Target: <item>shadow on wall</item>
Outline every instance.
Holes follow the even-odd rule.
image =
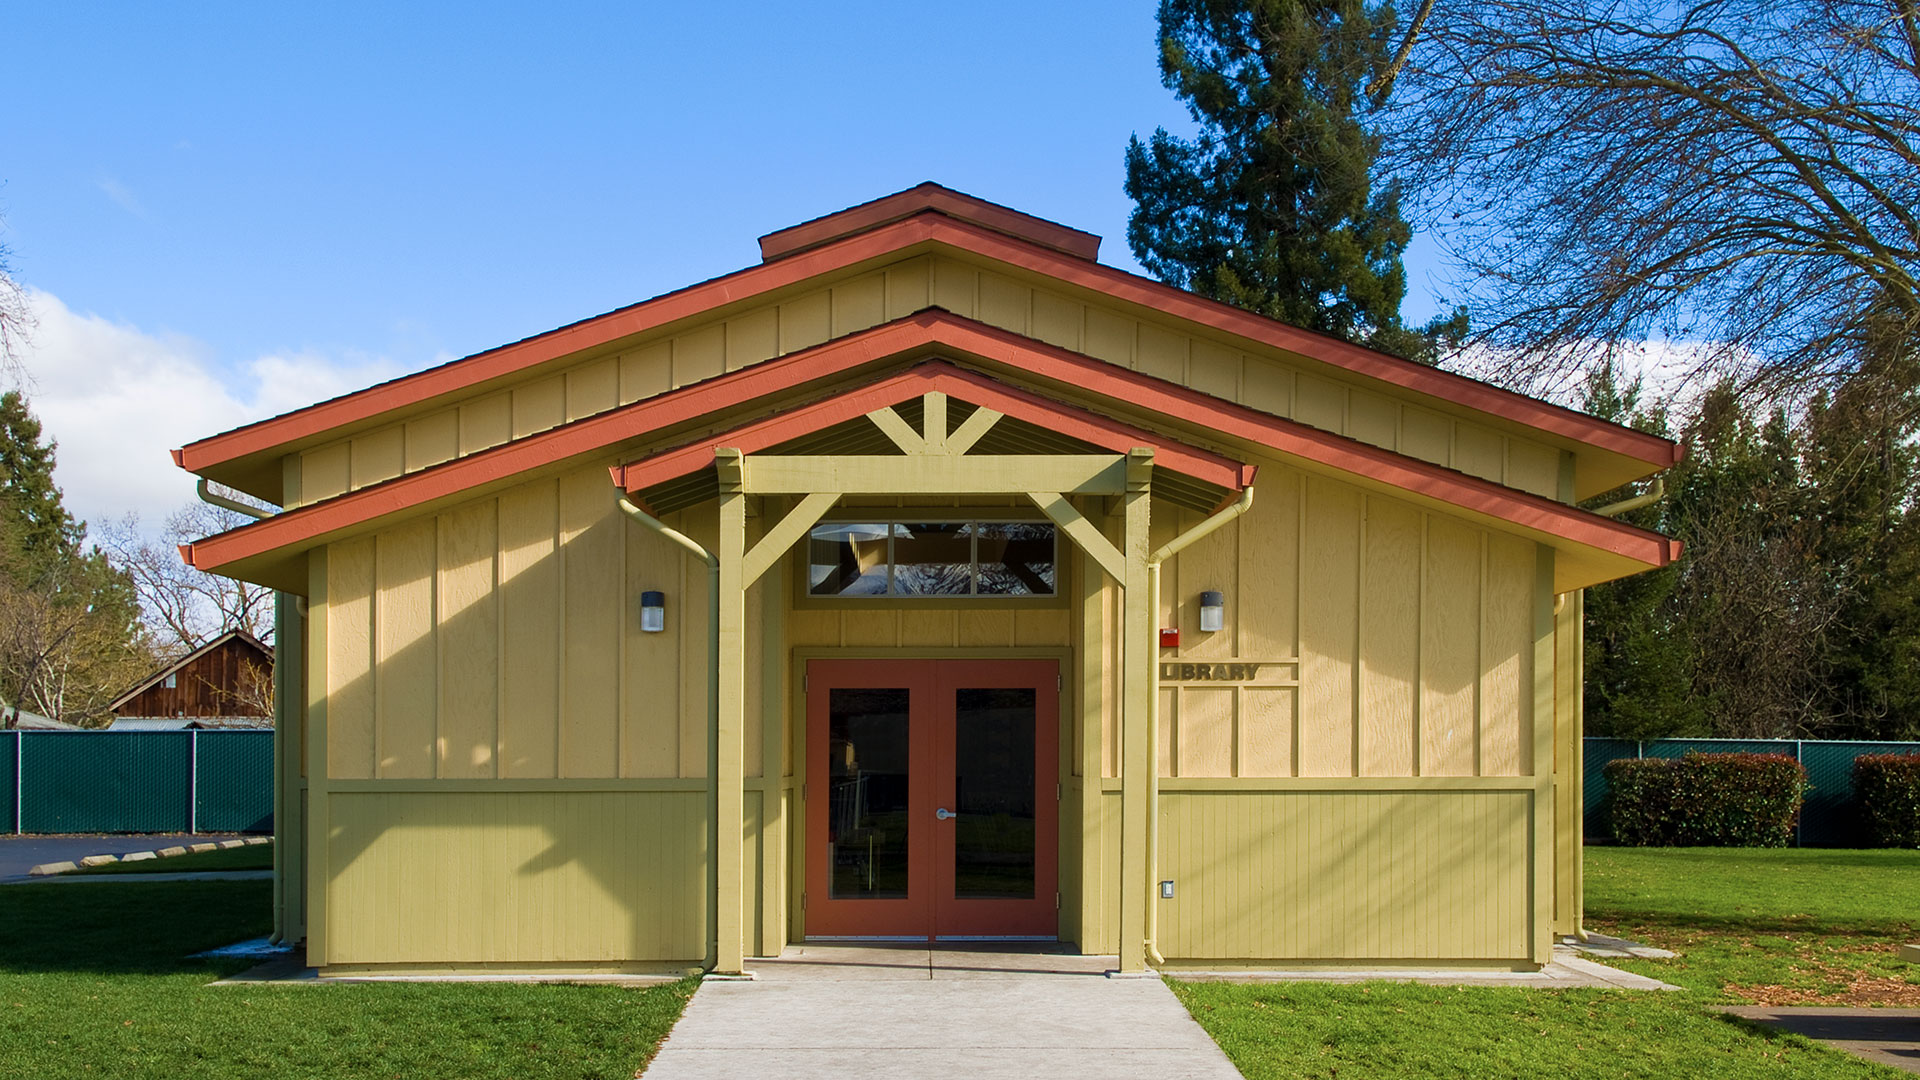
[[[332,963],[457,963],[682,961],[696,964],[706,951],[707,797],[698,791],[333,792],[326,855],[332,880],[326,914],[328,960]]]

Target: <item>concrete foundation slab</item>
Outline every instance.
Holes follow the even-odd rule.
[[[1584,939],[1570,938],[1562,939],[1561,944],[1585,955],[1614,958],[1672,959],[1676,954],[1671,951],[1650,946],[1626,939],[1591,933]]]
[[[1348,984],[1379,980],[1445,986],[1525,987],[1549,989],[1575,989],[1584,988],[1675,991],[1680,987],[1588,960],[1566,946],[1556,946],[1552,961],[1537,971],[1508,971],[1485,969],[1428,969],[1406,968],[1359,969],[1311,969],[1256,971],[1168,971],[1170,977],[1194,981],[1283,982],[1324,982]]]

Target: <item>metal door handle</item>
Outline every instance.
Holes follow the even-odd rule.
[[[956,818],[960,815],[956,812],[952,812],[943,807],[936,809],[936,819],[945,821],[952,818]]]

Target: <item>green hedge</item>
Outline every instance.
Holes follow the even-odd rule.
[[[1856,804],[1860,809],[1866,842],[1873,847],[1920,848],[1920,754],[1878,754],[1857,756],[1853,768],[1853,782]]]
[[[1605,770],[1610,789],[1609,811],[1615,842],[1635,846],[1708,846],[1785,847],[1791,842],[1807,788],[1806,772],[1799,762],[1786,755],[1739,753],[1689,753],[1679,758],[1622,759],[1609,763]]]

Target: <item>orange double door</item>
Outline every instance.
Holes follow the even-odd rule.
[[[807,903],[805,919],[807,937],[1051,939],[1057,935],[1058,753],[1058,662],[1050,660],[861,660],[813,660],[807,663]]]

